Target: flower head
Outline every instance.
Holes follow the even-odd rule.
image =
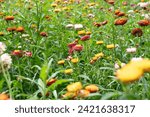
[[[83,50],[83,46],[78,44],[77,46],[76,44],[73,48],[74,51],[82,51]]]
[[[117,79],[121,81],[122,82],[126,82],[124,83],[131,82],[132,82],[140,79],[143,74],[143,71],[141,69],[137,68],[133,65],[129,64],[126,65],[120,69],[116,72]]]
[[[118,25],[125,25],[123,24],[127,23],[128,19],[127,21],[127,18],[122,18],[115,20],[115,23],[113,24]]]
[[[85,41],[90,39],[90,35],[86,35],[81,37],[81,41]]]
[[[15,30],[18,32],[24,32],[24,27],[20,26]]]
[[[86,85],[85,90],[86,90],[90,92],[91,93],[97,92],[99,89],[96,85],[92,84],[87,86]]]
[[[74,83],[73,83],[67,86],[67,91],[70,92],[76,92],[82,89],[82,86],[81,82],[76,82]]]
[[[78,93],[78,97],[85,98],[89,96],[90,92],[87,90],[81,89],[83,90],[79,90]]]
[[[15,56],[22,57],[24,53],[23,52],[22,50],[15,50],[10,53]]]
[[[12,65],[12,60],[10,55],[7,53],[3,54],[0,56],[0,72],[4,71],[3,70],[3,69],[6,70],[10,69],[11,63]]]
[[[41,32],[40,35],[43,37],[47,37],[49,35],[45,32]]]
[[[75,24],[74,27],[75,30],[79,30],[83,28],[83,25],[81,24]]]
[[[97,41],[96,44],[99,45],[103,44],[105,42],[103,41]]]
[[[126,51],[128,53],[135,53],[137,49],[138,48],[127,48]]]
[[[150,72],[150,60],[146,59],[138,59],[136,60],[132,60],[127,64],[120,69],[116,72],[117,79],[121,81],[126,83],[131,82],[138,80],[142,77],[145,72]]]
[[[7,21],[9,21],[14,20],[14,16],[6,16],[5,19]]]
[[[67,23],[66,28],[73,28],[75,26],[72,24],[68,24]]]
[[[108,45],[106,47],[107,49],[111,49],[115,48],[115,45],[113,44]]]
[[[0,32],[0,36],[4,36],[4,32]]]
[[[0,42],[0,55],[3,54],[3,53],[6,49],[6,45],[2,42]]]
[[[75,64],[76,63],[78,63],[79,59],[78,58],[75,58],[71,59],[71,62]]]
[[[139,37],[143,35],[143,33],[142,29],[138,28],[134,28],[131,33],[133,34],[131,35],[138,36]]]
[[[73,69],[67,69],[63,71],[65,72],[63,73],[67,74],[71,74],[73,71]]]
[[[46,81],[47,86],[49,86],[56,82],[58,80],[54,78],[51,79]]]
[[[59,65],[63,65],[65,62],[65,60],[61,60],[56,63]]]
[[[85,30],[81,30],[83,31],[78,31],[78,35],[85,35],[86,34]]]
[[[150,23],[150,21],[146,20],[141,20],[137,23],[141,26],[148,26]]]
[[[28,51],[24,51],[24,56],[31,57],[32,57],[32,52]]]
[[[0,100],[9,100],[9,96],[5,93],[1,93],[0,96]]]
[[[9,32],[15,31],[16,29],[15,25],[14,27],[8,27],[7,30]]]

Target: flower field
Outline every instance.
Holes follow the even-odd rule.
[[[150,19],[150,0],[77,0],[0,0],[0,100],[63,100],[106,100],[110,99],[117,100],[138,100],[150,99]]]

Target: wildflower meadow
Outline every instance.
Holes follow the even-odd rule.
[[[0,100],[143,100],[150,99],[150,0],[0,0]]]

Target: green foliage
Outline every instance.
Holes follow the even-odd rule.
[[[86,98],[80,98],[83,99],[94,99],[98,100],[119,99],[150,99],[150,73],[145,73],[139,81],[125,85],[117,81],[115,75],[116,69],[113,67],[116,62],[120,65],[123,63],[127,63],[134,57],[150,58],[150,30],[149,26],[140,27],[137,22],[145,18],[141,14],[149,14],[148,10],[137,7],[131,7],[131,4],[138,4],[141,0],[129,0],[127,6],[122,5],[123,0],[117,0],[114,6],[107,3],[103,0],[89,0],[90,3],[95,2],[95,6],[90,7],[88,3],[84,0],[80,4],[74,3],[68,4],[60,3],[55,7],[50,6],[54,3],[54,0],[36,0],[29,2],[25,0],[6,0],[2,3],[0,3],[0,32],[4,32],[4,36],[0,36],[0,42],[4,42],[8,49],[4,52],[10,54],[12,58],[12,64],[10,69],[6,72],[5,77],[1,72],[0,77],[0,92],[6,92],[14,99],[28,99],[32,100],[37,99],[62,99],[62,95],[66,92],[66,86],[72,82],[81,82],[85,86],[89,84],[96,84],[100,89],[97,93],[92,93]],[[75,41],[75,39],[78,39],[78,44],[83,45],[83,50],[80,52],[74,52],[71,56],[80,60],[77,64],[73,63],[66,59],[69,55],[68,51],[69,49],[67,45]],[[82,24],[84,32],[91,31],[90,39],[86,41],[80,41],[81,35],[78,35],[78,31],[73,28],[66,28],[66,24]],[[114,10],[116,10],[119,9],[126,14],[128,21],[124,26],[115,26],[114,21],[119,17],[114,14]],[[140,37],[136,37],[131,34],[132,28],[141,28],[144,34]],[[94,64],[90,64],[91,59],[98,53],[104,52],[104,57],[100,58]],[[25,32],[7,31],[7,28],[16,26],[15,27],[23,26]],[[24,53],[27,52],[31,52],[32,56],[23,55],[21,56],[11,54],[15,50],[20,50]],[[137,47],[137,53],[127,53],[126,49],[130,47]],[[92,25],[96,22],[99,23],[107,20],[108,24],[98,27]],[[114,49],[110,50],[105,47],[109,44],[115,44],[118,46]],[[4,16],[14,16],[14,21],[6,21]],[[65,74],[63,71],[67,69],[73,69],[73,73],[69,74]],[[52,79],[56,79],[57,81],[48,86],[46,82]],[[66,62],[62,65],[58,65],[57,61],[64,60]],[[100,40],[105,43],[101,45],[95,44]],[[95,17],[91,19],[87,16],[92,13]],[[57,13],[55,11],[58,7],[61,11]],[[41,32],[48,34],[45,36],[41,36]],[[133,13],[129,14],[129,11],[133,9]]]

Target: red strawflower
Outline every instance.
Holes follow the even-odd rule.
[[[41,32],[40,35],[44,37],[47,37],[49,35],[45,32]]]
[[[90,35],[86,35],[81,37],[81,41],[85,41],[90,39]]]
[[[22,57],[23,55],[23,51],[21,50],[15,50],[10,53],[15,56]]]
[[[25,51],[24,54],[24,56],[31,57],[32,57],[32,52],[28,51]]]

